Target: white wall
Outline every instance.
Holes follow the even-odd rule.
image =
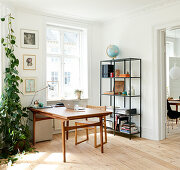
[[[146,10],[139,13],[139,16],[128,18],[118,18],[104,23],[104,25],[93,23],[88,24],[90,32],[89,37],[89,50],[88,55],[89,63],[88,67],[89,67],[89,104],[99,105],[99,61],[103,59],[107,59],[105,52],[106,49],[109,44],[116,44],[120,47],[121,53],[121,57],[138,57],[142,58],[142,127],[143,131],[142,134],[144,138],[159,140],[158,125],[158,115],[156,114],[158,109],[155,106],[154,99],[158,96],[154,92],[155,85],[154,78],[158,74],[153,70],[155,70],[153,50],[154,44],[154,28],[158,27],[162,27],[167,25],[167,23],[176,22],[180,24],[180,4],[175,6],[167,7],[163,9],[152,9],[151,11],[147,10],[150,14],[145,12]],[[18,46],[20,46],[19,40],[20,34],[20,29],[22,28],[35,30],[39,30],[39,49],[26,49],[18,48],[17,53],[19,57],[20,61],[20,68],[19,68],[21,76],[34,76],[38,77],[38,89],[45,86],[45,44],[44,46],[45,38],[45,25],[46,17],[42,15],[38,14],[34,14],[30,12],[26,12],[18,9],[16,12],[16,21],[17,27],[16,31],[18,39]],[[24,71],[22,68],[22,54],[37,54],[37,71]],[[27,106],[30,103],[32,96],[22,96],[23,105]],[[45,92],[43,92],[36,97],[45,102]],[[80,21],[74,21],[74,23],[79,24]]]
[[[95,23],[78,20],[74,20],[54,17],[45,16],[44,14],[38,14],[31,11],[26,12],[23,10],[19,9],[15,11],[16,31],[18,48],[17,49],[17,55],[20,61],[19,72],[21,77],[37,77],[37,89],[41,89],[41,88],[46,86],[46,59],[45,44],[46,38],[45,40],[46,34],[45,30],[46,28],[46,23],[52,22],[64,25],[69,25],[79,27],[88,28],[88,71],[89,77],[88,75],[89,97],[89,104],[99,105],[99,96],[98,98],[99,90],[99,83],[98,85],[99,79],[99,67],[101,41],[100,31],[101,25]],[[24,29],[37,30],[39,31],[39,49],[26,49],[20,47],[20,29]],[[23,70],[23,54],[36,54],[36,60],[37,66],[35,71]],[[29,95],[24,95],[21,97],[23,106],[28,106],[32,99],[32,95],[28,96]],[[37,94],[35,99],[39,99],[40,102],[46,103],[46,91],[42,91]]]
[[[24,13],[19,11],[15,13],[16,32],[17,40],[18,47],[16,52],[20,62],[19,69],[19,73],[22,78],[25,77],[36,77],[37,79],[37,89],[41,89],[42,87],[46,86],[44,74],[45,58],[43,51],[44,47],[43,44],[45,32],[45,28],[43,28],[43,17],[41,16],[33,15],[26,13]],[[29,49],[21,48],[20,41],[20,31],[21,29],[38,30],[39,34],[39,48],[37,49]],[[36,55],[36,70],[23,70],[23,54],[29,54]],[[23,106],[29,106],[30,103],[32,99],[32,95],[25,95],[21,97],[21,99]],[[40,100],[38,101],[45,102],[43,95],[45,95],[45,92],[43,91],[39,93],[36,98]],[[23,90],[23,85],[21,85],[21,89]]]
[[[168,23],[175,22],[180,23],[180,4],[175,6],[167,7],[163,9],[152,9],[150,12],[149,10],[141,11],[139,16],[131,17],[118,18],[114,20],[104,23],[103,30],[103,38],[102,42],[104,51],[102,55],[104,59],[106,59],[105,50],[109,44],[117,44],[119,47],[121,52],[120,56],[124,58],[125,57],[138,57],[142,59],[142,136],[149,139],[159,140],[160,138],[158,130],[158,117],[157,112],[158,108],[155,108],[155,97],[158,97],[157,94],[154,94],[154,88],[156,87],[154,79],[155,75],[157,77],[158,73],[154,72],[155,68],[154,61],[155,61],[153,51],[154,53],[154,29],[157,27],[165,27]]]

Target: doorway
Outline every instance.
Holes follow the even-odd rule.
[[[168,101],[172,110],[175,111],[177,111],[172,113],[177,114],[176,112],[180,112],[180,28],[175,28],[173,29],[167,29],[166,32],[165,41],[165,45],[166,53],[165,51],[166,65],[166,99],[168,99]],[[166,115],[165,117],[166,121],[166,138],[168,138],[176,136],[178,134],[180,134],[180,122],[179,118],[170,118],[170,117]]]

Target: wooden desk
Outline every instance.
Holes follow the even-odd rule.
[[[168,99],[170,105],[175,105],[176,106],[176,110],[178,113],[178,108],[180,105],[180,99]],[[177,118],[176,121],[176,125],[178,121],[178,120]]]
[[[45,116],[49,118],[47,119],[57,119],[61,120],[62,134],[62,147],[63,157],[63,161],[66,162],[66,156],[65,137],[65,131],[66,133],[66,139],[68,139],[68,131],[70,130],[87,127],[96,126],[100,126],[100,133],[101,149],[101,153],[103,153],[103,124],[102,117],[111,114],[112,112],[87,108],[83,111],[76,111],[68,109],[67,109],[64,107],[58,107],[56,108],[51,108],[39,109],[29,108],[33,113],[33,143],[35,146],[35,130],[36,114],[44,115]],[[99,118],[99,122],[94,123],[86,125],[76,126],[69,126],[69,121],[72,120],[87,118],[91,118],[93,117],[97,117]],[[67,122],[67,124],[65,127],[65,122]]]

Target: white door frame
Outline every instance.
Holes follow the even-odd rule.
[[[153,78],[154,84],[154,110],[154,133],[155,135],[157,140],[161,140],[165,139],[166,135],[166,115],[167,117],[166,111],[167,113],[166,104],[166,49],[165,45],[166,41],[165,36],[165,32],[166,30],[172,28],[170,29],[180,28],[180,21],[177,21],[172,23],[168,23],[164,25],[158,26],[153,27],[154,38],[153,43],[154,50],[153,61],[154,67],[155,65],[153,76],[154,74],[154,80]]]

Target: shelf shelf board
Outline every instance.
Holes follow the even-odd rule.
[[[118,131],[114,131],[116,132],[126,134],[130,135],[130,133]],[[135,133],[131,133],[131,135],[135,135],[140,133],[141,132],[137,132]]]
[[[116,113],[114,114],[119,115],[123,117],[132,116],[137,116],[141,114],[130,114],[132,115],[128,114],[124,114]]]
[[[139,60],[140,61],[142,59],[138,58],[123,58],[121,59],[108,60],[104,60],[100,62],[121,62],[126,61]]]
[[[138,78],[137,79],[142,77],[138,76],[136,77],[101,77],[104,79],[111,79],[116,78],[114,79],[119,78],[136,78],[134,79]]]
[[[123,132],[115,130],[116,133],[123,134],[130,135],[130,133]],[[141,133],[139,132],[135,133],[131,133],[131,135],[136,135]],[[114,131],[114,129],[110,127],[106,127],[106,128],[111,130]]]
[[[140,95],[136,95],[132,96],[126,95],[127,96],[117,94],[113,95],[109,94],[100,94],[102,95],[113,96],[126,97],[142,97]]]

